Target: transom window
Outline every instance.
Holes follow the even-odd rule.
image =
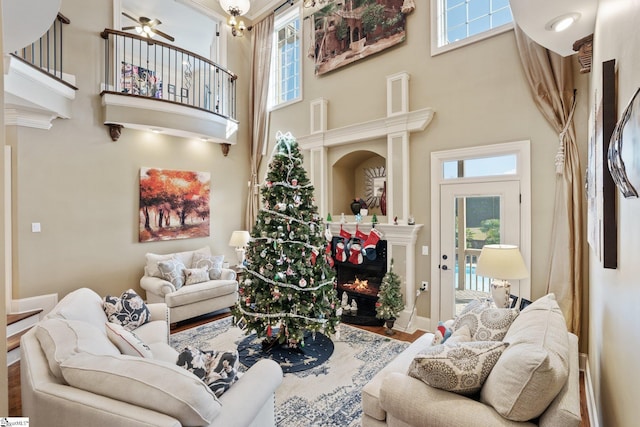
[[[481,157],[457,160],[443,161],[443,178],[446,180],[460,178],[472,178],[505,175],[514,175],[518,173],[517,166],[517,154],[508,154],[504,155],[489,157]]]
[[[431,0],[432,4],[432,55],[436,54],[475,42],[510,29],[512,25],[513,19],[509,5],[509,0]]]
[[[296,101],[301,99],[301,24],[299,7],[293,7],[275,17],[274,28],[274,42],[270,82],[270,107],[275,107]]]

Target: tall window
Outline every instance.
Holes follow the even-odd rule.
[[[436,54],[475,42],[505,31],[512,28],[513,19],[509,5],[509,0],[431,0],[432,4],[432,55]]]
[[[274,28],[274,43],[270,82],[270,107],[275,107],[296,101],[301,99],[301,23],[299,7],[293,7],[275,17]]]

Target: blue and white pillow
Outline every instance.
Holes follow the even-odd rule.
[[[237,351],[203,351],[188,345],[178,356],[177,365],[187,369],[207,384],[218,398],[234,384],[239,378],[238,370],[239,366],[239,355]]]
[[[132,288],[122,293],[120,297],[106,296],[103,299],[103,308],[109,321],[113,323],[120,324],[126,330],[131,331],[150,321],[150,312],[144,301]]]

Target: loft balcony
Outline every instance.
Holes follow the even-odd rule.
[[[106,29],[100,34],[104,41],[105,63],[103,89],[101,93],[104,116],[104,124],[108,126],[113,140],[117,141],[123,128],[160,132],[186,138],[196,138],[222,144],[224,154],[236,141],[238,123],[236,119],[236,75],[204,57],[161,41],[112,29]]]
[[[18,50],[4,55],[4,90],[5,124],[44,129],[50,129],[55,118],[71,118],[71,104],[75,97],[75,77],[63,72],[62,54],[63,44],[63,27],[71,22],[59,12],[53,23],[47,31],[36,41]]]

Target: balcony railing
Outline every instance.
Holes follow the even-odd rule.
[[[458,258],[457,261],[456,270],[457,290],[469,290],[485,292],[490,292],[490,278],[476,275],[476,269],[477,261],[481,253],[481,249],[477,249],[465,248],[462,263]]]
[[[105,66],[104,75],[105,87],[103,93],[107,92],[166,101],[207,111],[229,119],[236,120],[236,75],[211,61],[199,55],[163,42],[116,30],[106,29],[100,35],[105,41]]]
[[[71,22],[70,20],[58,12],[57,16],[49,30],[37,41],[13,53],[13,55],[32,65],[36,68],[49,74],[63,81],[63,27]]]

